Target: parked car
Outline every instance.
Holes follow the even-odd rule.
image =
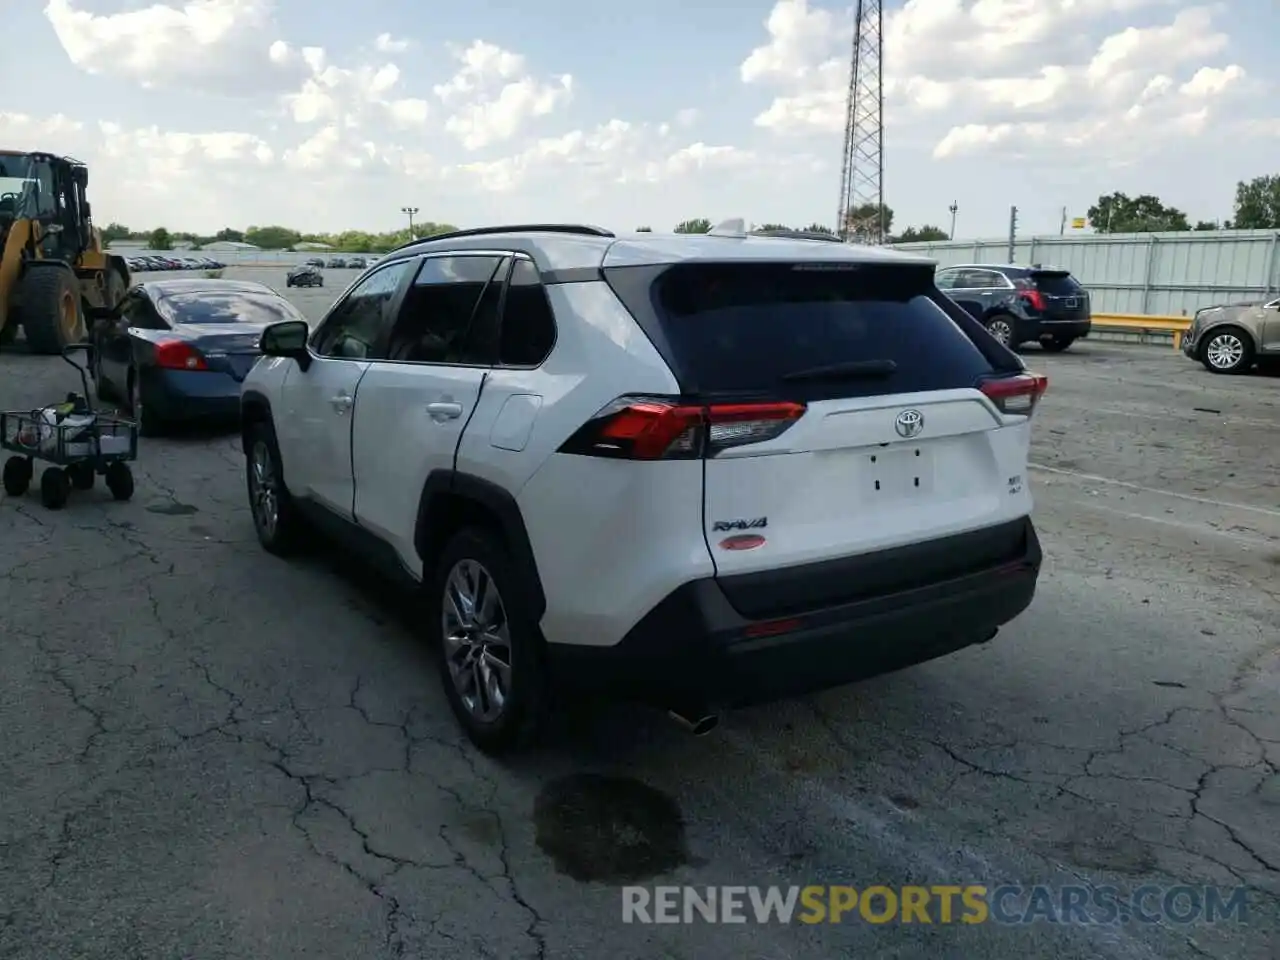
[[[323,273],[316,267],[309,265],[301,265],[289,271],[286,278],[286,287],[324,287]]]
[[[422,623],[438,644],[444,690],[461,725],[482,750],[497,752],[528,742],[546,714],[551,686],[635,697],[667,708],[695,733],[715,725],[715,709],[840,685],[989,640],[1032,602],[1041,562],[1027,471],[1032,418],[1047,383],[935,287],[933,262],[895,251],[805,240],[709,235],[621,239],[596,227],[467,229],[395,250],[344,293],[312,332],[300,319],[274,324],[262,334],[263,354],[286,362],[258,363],[243,382],[242,423],[249,501],[259,541],[269,552],[288,553],[308,526],[327,531],[415,589],[432,605]]]
[[[262,330],[281,321],[306,321],[302,314],[278,293],[259,283],[217,279],[174,278],[144,281],[133,286],[115,310],[92,310],[93,374],[101,400],[118,403],[138,421],[144,434],[157,434],[174,422],[238,415],[241,382],[260,355],[258,347]]]
[[[1258,360],[1280,356],[1280,298],[1264,301],[1219,305],[1202,308],[1195,313],[1190,327],[1182,339],[1182,351],[1187,357],[1199,361],[1211,372],[1222,374],[1235,374],[1248,372]]]
[[[1091,329],[1091,297],[1067,269],[1042,266],[987,265],[956,265],[938,269],[935,277],[938,288],[980,321],[997,340],[1013,349],[1028,341],[1036,341],[1048,352],[1064,352],[1077,340],[1088,336]]]
[[[345,259],[341,258],[332,258],[327,262],[327,267],[331,269],[345,269],[347,265]]]
[[[305,265],[320,268],[325,268],[325,261],[321,258],[311,258],[305,261]]]
[[[366,258],[362,257],[355,257],[347,260],[346,265],[348,269],[366,269],[368,265]]]

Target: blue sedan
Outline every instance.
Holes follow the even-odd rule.
[[[238,414],[241,381],[260,357],[258,346],[262,330],[275,322],[306,319],[295,307],[268,286],[252,282],[216,279],[175,278],[140,282],[130,289],[118,307],[109,311],[95,310],[91,341],[94,347],[92,369],[100,399],[117,403],[138,422],[144,435],[154,435],[179,422],[235,418]]]

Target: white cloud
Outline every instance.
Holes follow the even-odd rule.
[[[377,51],[383,53],[399,53],[407,51],[412,45],[411,41],[394,37],[389,33],[381,33],[375,39],[374,46]]]
[[[565,74],[543,82],[528,74],[523,56],[478,39],[467,47],[452,51],[461,65],[452,78],[435,87],[436,96],[454,112],[445,122],[445,129],[456,137],[466,149],[473,151],[509,140],[524,130],[533,119],[547,116],[570,100],[573,89],[573,77]]]
[[[271,0],[189,0],[181,5],[159,2],[114,14],[94,14],[69,0],[48,0],[44,11],[71,63],[88,73],[122,77],[146,87],[181,86],[190,89],[246,96],[293,83],[294,79],[267,40],[275,30]]]
[[[1173,12],[1171,0],[908,0],[898,11],[886,14],[884,34],[885,123],[934,138],[933,156],[939,159],[996,150],[1017,157],[1057,142],[1130,156],[1135,148],[1153,148],[1171,138],[1207,130],[1221,113],[1222,99],[1238,88],[1246,73],[1241,65],[1210,62],[1228,52],[1230,39],[1217,25],[1219,6],[1192,6]],[[845,126],[852,18],[809,6],[808,0],[778,0],[767,22],[768,42],[752,51],[740,66],[741,80],[752,86],[771,86],[778,91],[754,122],[778,135],[838,134]],[[1140,137],[1110,138],[1103,134],[1119,122],[1143,124]],[[1141,16],[1155,21],[1141,26],[1120,25]]]

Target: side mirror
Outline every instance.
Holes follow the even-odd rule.
[[[259,345],[260,352],[265,356],[291,358],[298,362],[299,366],[305,371],[311,364],[311,356],[307,348],[310,330],[304,321],[284,321],[269,326],[263,331]]]

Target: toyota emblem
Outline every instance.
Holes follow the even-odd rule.
[[[922,432],[924,424],[923,414],[917,409],[908,409],[899,413],[895,420],[895,429],[899,436],[909,439],[917,436]]]

